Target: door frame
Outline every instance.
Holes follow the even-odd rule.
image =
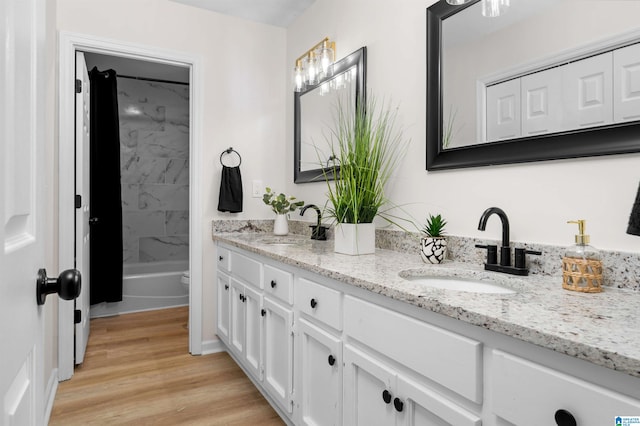
[[[202,354],[203,339],[202,328],[202,304],[203,296],[202,275],[203,237],[201,176],[202,128],[202,112],[203,100],[199,89],[203,87],[203,62],[200,56],[161,48],[77,33],[60,31],[59,36],[59,114],[58,118],[59,156],[58,160],[59,190],[59,270],[74,268],[74,233],[75,221],[74,195],[75,165],[74,159],[75,141],[74,111],[75,93],[75,51],[80,51],[111,55],[155,62],[165,64],[190,67],[190,89],[189,176],[189,258],[190,280],[189,305],[189,352],[194,355]],[[73,374],[74,363],[73,328],[73,302],[60,300],[58,312],[58,348],[59,380],[68,380]]]

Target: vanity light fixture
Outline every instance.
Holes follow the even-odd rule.
[[[451,5],[461,5],[469,2],[474,0],[446,0],[447,3]]]
[[[294,73],[293,77],[294,83],[294,89],[297,93],[301,91],[308,85],[316,85],[320,79],[332,75],[332,66],[335,61],[336,51],[336,43],[331,41],[327,36],[324,39],[312,47],[299,57],[295,61]]]
[[[506,10],[510,4],[510,0],[482,0],[482,15],[486,17],[497,17],[506,12]],[[446,3],[452,5],[456,6],[465,4],[470,2],[474,0],[446,0]]]
[[[505,13],[510,4],[510,0],[482,0],[482,15],[486,17],[497,17]]]

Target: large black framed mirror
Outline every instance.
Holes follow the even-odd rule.
[[[333,73],[329,76],[322,79],[315,85],[308,86],[301,91],[294,94],[294,183],[305,183],[322,181],[326,178],[334,180],[334,172],[339,171],[339,164],[335,165],[330,139],[330,130],[335,107],[338,100],[356,104],[366,90],[366,47],[362,47],[334,64]]]
[[[640,71],[640,27],[636,18],[640,12],[640,2],[619,1],[589,2],[574,0],[537,0],[533,2],[513,2],[505,15],[497,19],[482,17],[480,0],[454,7],[442,0],[427,8],[427,92],[426,167],[428,171],[593,156],[640,152]],[[561,123],[550,129],[524,132],[525,125],[520,122],[520,133],[490,137],[491,111],[495,104],[490,91],[517,79],[521,96],[520,111],[516,111],[518,103],[514,101],[514,110],[499,119],[510,114],[528,120],[529,97],[530,93],[525,90],[525,82],[551,72],[560,73],[562,108],[553,105],[553,97],[547,94],[539,99],[536,108],[547,111]],[[581,81],[583,89],[590,90],[594,100],[611,99],[613,120],[569,126],[570,113],[552,111],[566,110],[566,88],[575,84],[566,84],[571,67],[582,67],[593,58],[611,54],[614,59],[625,49],[635,49],[629,67],[623,70],[613,58],[610,84]],[[632,102],[630,115],[616,118],[619,109],[614,98],[624,91]],[[518,7],[531,9],[529,18]],[[537,39],[543,40],[537,45],[528,45]],[[627,84],[629,90],[620,89],[620,84]],[[583,14],[579,8],[588,8]]]

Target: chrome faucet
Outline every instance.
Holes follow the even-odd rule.
[[[484,211],[479,221],[478,230],[484,231],[486,228],[486,224],[489,217],[494,214],[498,215],[502,224],[502,241],[500,251],[500,260],[499,265],[497,259],[497,245],[476,245],[477,248],[487,249],[487,260],[485,264],[485,270],[507,273],[517,275],[528,275],[528,268],[526,268],[526,254],[541,255],[540,251],[527,250],[524,248],[515,248],[515,266],[511,266],[511,248],[509,244],[510,235],[508,218],[505,212],[501,209],[497,207],[491,207]]]
[[[302,217],[308,208],[312,208],[316,211],[317,215],[317,225],[309,225],[312,231],[311,235],[311,239],[320,240],[327,240],[326,233],[327,228],[321,224],[321,211],[316,205],[312,204],[308,204],[301,208],[300,213]]]

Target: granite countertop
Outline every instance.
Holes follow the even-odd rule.
[[[478,326],[634,376],[640,376],[640,292],[607,287],[602,293],[587,294],[563,290],[557,277],[536,276],[518,277],[487,271],[480,265],[447,261],[440,265],[425,265],[418,256],[378,248],[375,255],[351,256],[333,253],[333,241],[313,241],[304,236],[291,235],[284,237],[290,244],[274,244],[279,238],[265,233],[249,233],[229,232],[212,234],[215,240],[330,278]],[[514,290],[513,294],[476,293],[428,288],[404,279],[400,275],[405,277],[427,275],[470,278],[491,281]]]

